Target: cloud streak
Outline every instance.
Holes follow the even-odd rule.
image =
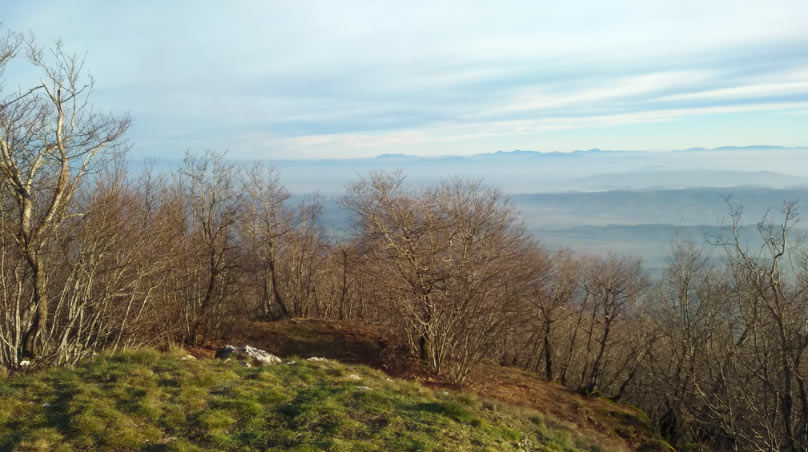
[[[741,140],[787,145],[808,144],[808,128],[796,126],[808,116],[808,30],[804,25],[808,3],[797,0],[734,2],[661,1],[647,2],[627,1],[513,2],[496,8],[467,2],[228,2],[142,2],[120,5],[91,0],[78,6],[26,2],[11,6],[4,23],[6,27],[30,29],[45,40],[59,35],[73,48],[88,51],[88,61],[99,83],[98,101],[106,109],[131,111],[137,120],[132,133],[137,152],[146,155],[180,154],[187,147],[227,148],[235,157],[258,158],[367,156],[394,151],[425,155],[459,154],[517,146],[566,150],[589,147],[618,147],[628,144],[651,148],[682,147],[668,137],[687,137],[691,145],[749,144]],[[697,122],[708,118],[721,126],[710,130]],[[773,117],[787,117],[772,135]]]

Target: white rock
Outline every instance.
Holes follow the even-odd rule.
[[[27,367],[31,366],[31,362],[27,360],[21,360],[19,364],[20,367]]]
[[[355,374],[351,374],[346,377],[348,380],[355,381],[361,381],[361,377],[359,375]]]
[[[283,362],[280,358],[265,351],[247,345],[244,347],[245,353],[264,364],[271,365],[277,364]]]
[[[234,358],[250,362],[251,360],[254,365],[271,365],[278,364],[282,362],[280,358],[265,351],[248,345],[241,347],[235,347],[231,345],[227,345],[216,351],[216,357],[228,361],[232,354]]]
[[[327,358],[319,357],[311,357],[307,359],[308,361],[319,362],[325,362],[329,360]]]
[[[188,355],[181,358],[179,359],[184,360],[196,360],[196,358],[192,355],[188,354]]]
[[[370,390],[371,388],[367,386],[359,386],[356,388],[360,391],[365,392]]]

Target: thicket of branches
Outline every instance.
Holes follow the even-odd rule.
[[[460,384],[482,359],[520,367],[585,394],[599,394],[639,405],[658,421],[665,436],[677,445],[698,441],[719,450],[808,450],[808,394],[805,359],[808,346],[808,270],[795,229],[797,206],[788,202],[778,218],[765,218],[757,225],[764,246],[753,250],[740,238],[741,211],[733,207],[723,233],[711,246],[723,247],[724,263],[715,263],[696,242],[675,241],[667,268],[658,282],[647,279],[638,258],[590,256],[565,251],[548,251],[529,237],[505,195],[474,180],[454,178],[431,187],[412,188],[400,173],[372,173],[349,187],[342,204],[356,215],[355,234],[343,239],[328,238],[320,223],[317,199],[293,205],[275,170],[258,164],[238,165],[213,152],[188,156],[176,172],[128,174],[122,157],[130,118],[97,113],[88,101],[93,88],[79,58],[66,54],[59,45],[48,54],[18,34],[8,34],[0,43],[0,74],[11,61],[24,60],[43,74],[40,83],[12,90],[0,85],[0,365],[11,370],[73,363],[99,350],[139,345],[197,344],[223,335],[247,321],[299,317],[361,320],[387,325],[412,356],[433,372]]]

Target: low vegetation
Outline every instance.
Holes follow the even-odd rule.
[[[432,450],[459,451],[596,451],[602,449],[557,424],[549,425],[535,412],[462,394],[429,389],[410,382],[390,379],[384,374],[364,366],[351,366],[332,361],[291,360],[274,366],[248,368],[235,361],[189,359],[184,352],[160,353],[148,349],[98,356],[79,365],[14,376],[0,384],[0,449],[22,451],[70,451],[105,450],[128,451],[284,450],[307,451],[409,451]]]

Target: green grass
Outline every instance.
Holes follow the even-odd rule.
[[[97,357],[74,368],[56,369],[11,377],[0,384],[0,450],[31,451],[240,451],[286,450],[301,451],[555,451],[602,450],[595,445],[584,444],[573,432],[549,427],[536,413],[466,395],[434,391],[402,380],[391,380],[383,374],[362,366],[348,366],[333,362],[305,362],[250,369],[233,362],[181,360],[181,354],[140,350]]]

